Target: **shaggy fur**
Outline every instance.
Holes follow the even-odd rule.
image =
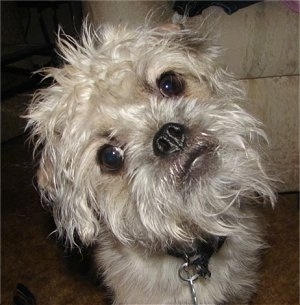
[[[68,245],[76,245],[77,237],[86,245],[96,244],[96,261],[115,297],[115,304],[186,304],[192,302],[189,286],[178,278],[178,270],[183,260],[167,254],[168,249],[179,247],[186,249],[192,248],[196,239],[204,239],[209,235],[227,236],[226,242],[210,260],[209,267],[212,274],[211,279],[199,279],[194,283],[199,304],[219,304],[229,302],[248,302],[258,280],[257,271],[260,250],[264,247],[259,221],[253,207],[258,198],[275,202],[272,182],[263,163],[263,147],[267,142],[260,123],[238,105],[244,98],[244,93],[227,73],[216,64],[219,51],[200,30],[195,31],[172,26],[152,27],[146,26],[136,29],[107,26],[94,30],[85,23],[80,43],[59,34],[58,45],[65,63],[59,68],[44,69],[45,77],[54,79],[53,85],[36,93],[29,108],[28,118],[36,148],[42,147],[38,173],[38,182],[43,197],[51,205],[59,237],[64,237]],[[161,156],[154,153],[153,140],[160,129],[168,123],[184,125],[185,146],[179,152]],[[122,167],[116,171],[106,170],[98,156],[107,144],[117,148],[123,158]],[[179,76],[184,89],[177,95],[165,96],[159,88],[159,81],[166,72]]]

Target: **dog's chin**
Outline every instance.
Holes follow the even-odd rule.
[[[135,246],[142,249],[143,251],[146,255],[167,254],[178,252],[182,253],[186,253],[196,251],[196,242],[195,244],[196,239],[194,238],[195,239],[177,240],[172,240],[174,239],[167,240],[167,239],[163,241],[159,240],[152,242],[152,243],[148,241],[139,241]]]
[[[192,252],[196,249],[198,240],[205,240],[209,235],[203,231],[203,229],[197,225],[186,221],[180,225],[180,232],[181,236],[178,235],[179,232],[167,232],[163,235],[157,235],[152,232],[148,231],[144,231],[138,238],[135,235],[135,239],[131,238],[132,244],[129,244],[130,247],[135,247],[142,248],[145,253],[150,254],[158,254],[156,253],[165,254],[176,250],[182,252]]]

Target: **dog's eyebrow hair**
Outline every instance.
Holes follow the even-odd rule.
[[[143,79],[139,81],[140,87],[144,89],[144,91],[148,92],[146,93],[150,93],[152,94],[156,92],[155,88],[145,79]]]
[[[113,130],[109,131],[106,131],[102,133],[99,134],[100,137],[101,135],[101,137],[106,139],[106,143],[109,143],[115,146],[117,146],[121,147],[122,145],[121,143],[114,134]]]
[[[112,136],[111,135],[112,131],[107,130],[100,134],[101,138],[102,137],[108,138]]]

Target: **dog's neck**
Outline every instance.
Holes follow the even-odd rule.
[[[204,240],[199,239],[195,240],[195,246],[190,250],[183,249],[179,247],[176,247],[168,249],[167,254],[172,256],[181,258],[185,260],[188,264],[194,266],[197,272],[202,278],[208,278],[212,275],[208,268],[209,261],[212,255],[218,252],[224,243],[227,237],[216,236],[212,235]]]

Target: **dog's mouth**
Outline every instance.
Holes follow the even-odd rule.
[[[198,128],[190,128],[183,124],[174,122],[170,122],[163,125],[154,136],[152,144],[153,148],[153,153],[161,160],[160,164],[164,164],[165,170],[170,173],[172,182],[175,175],[176,182],[180,185],[181,183],[190,179],[197,178],[207,172],[211,167],[212,159],[219,147],[219,143],[217,139],[210,134],[203,131],[199,132]]]
[[[178,172],[178,178],[182,181],[186,181],[192,179],[196,179],[208,172],[212,165],[212,159],[216,154],[219,148],[219,146],[217,142],[210,139],[201,140],[197,141],[196,140],[195,144],[191,145],[183,152],[180,155],[177,162],[180,163],[180,167],[181,171]]]
[[[200,145],[187,154],[187,157],[183,165],[184,172],[188,175],[191,171],[196,170],[200,168],[202,169],[204,168],[202,167],[207,165],[205,161],[208,154],[212,153],[214,150],[211,146],[206,143],[202,143],[204,144],[198,144]]]

